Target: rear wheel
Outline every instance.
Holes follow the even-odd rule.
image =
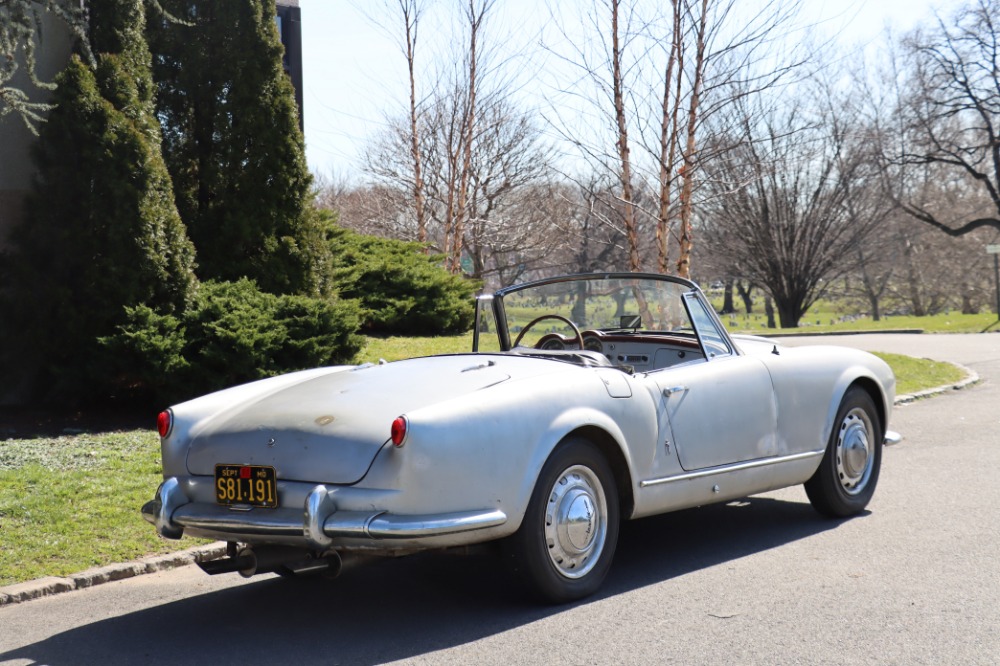
[[[543,466],[530,500],[521,527],[509,541],[508,548],[516,571],[539,597],[551,603],[564,603],[588,596],[598,589],[608,572],[616,546],[620,521],[618,496],[614,477],[606,460],[598,448],[587,440],[572,438],[561,443]]]
[[[845,395],[837,414],[830,440],[819,468],[805,484],[806,493],[814,508],[821,513],[833,517],[847,517],[861,512],[868,504],[874,492],[879,477],[882,451],[882,428],[877,411],[870,395],[860,387],[852,387]]]

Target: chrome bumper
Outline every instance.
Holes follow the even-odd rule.
[[[902,435],[894,431],[890,430],[886,432],[884,440],[884,446],[892,446],[898,444],[902,441]]]
[[[507,520],[506,513],[496,509],[490,509],[423,515],[400,515],[379,511],[343,511],[336,508],[325,485],[317,485],[310,491],[302,509],[283,508],[242,511],[219,505],[190,501],[175,477],[164,480],[153,499],[142,507],[142,516],[155,526],[161,535],[168,538],[181,538],[186,527],[222,535],[269,537],[299,540],[318,550],[330,548],[336,538],[371,539],[413,539],[446,536],[503,525]]]

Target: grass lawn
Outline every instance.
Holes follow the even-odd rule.
[[[798,329],[766,329],[766,316],[761,313],[749,315],[741,313],[721,316],[722,321],[731,333],[753,333],[761,335],[780,333],[793,333],[804,334],[830,332],[866,332],[896,330],[919,330],[929,333],[977,333],[1000,330],[997,315],[991,312],[967,315],[956,312],[919,317],[915,316],[894,315],[884,316],[877,322],[866,316],[847,316],[828,309],[815,308],[801,320]]]
[[[892,367],[897,380],[896,395],[911,394],[920,391],[956,383],[964,379],[965,373],[959,368],[951,364],[889,353],[877,352],[873,354],[881,358]]]
[[[155,431],[149,430],[0,441],[0,586],[47,576],[67,575],[89,568],[190,547],[200,542],[195,540],[170,541],[161,539],[139,513],[140,506],[150,499],[161,479],[159,441]]]
[[[200,542],[187,538],[177,541],[161,539],[141,517],[138,509],[151,498],[161,479],[159,441],[153,430],[132,431],[23,439],[0,439],[0,587],[45,576],[67,575],[89,568],[190,547]],[[471,334],[438,338],[371,338],[356,360],[362,363],[434,354],[466,351],[471,348]],[[898,393],[908,393],[961,380],[962,372],[952,365],[891,354],[878,354],[892,366],[898,377]]]

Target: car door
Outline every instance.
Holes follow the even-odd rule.
[[[704,301],[692,293],[685,296],[685,305],[705,353],[705,360],[672,367],[653,374],[661,395],[661,407],[665,412],[681,466],[688,471],[703,469],[775,456],[778,450],[775,432],[777,420],[772,383],[766,366],[756,358],[738,354]]]

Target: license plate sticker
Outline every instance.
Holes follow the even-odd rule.
[[[278,504],[276,477],[275,468],[268,466],[260,466],[229,464],[216,464],[215,469],[215,487],[217,503],[225,505],[245,505],[264,508],[276,508]]]

